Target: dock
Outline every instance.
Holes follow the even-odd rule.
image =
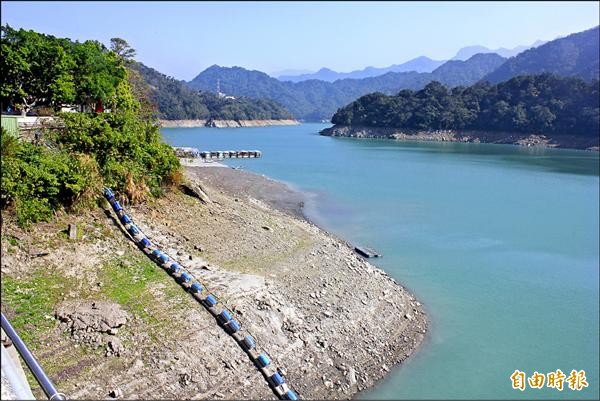
[[[185,147],[174,147],[176,155],[180,158],[186,158],[199,159],[204,161],[221,160],[228,158],[258,158],[262,157],[262,152],[258,150],[239,150],[217,151],[201,151],[197,148]]]
[[[368,258],[377,258],[382,256],[371,248],[363,247],[354,247],[355,251],[362,256]]]

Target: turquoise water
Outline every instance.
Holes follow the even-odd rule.
[[[316,223],[352,242],[372,247],[385,256],[373,262],[412,290],[426,307],[431,322],[429,336],[422,349],[370,392],[359,395],[364,399],[555,399],[576,398],[599,399],[599,153],[566,150],[536,149],[499,145],[443,143],[407,143],[317,136],[322,124],[305,124],[300,126],[235,129],[162,129],[166,141],[176,146],[195,146],[204,150],[257,149],[263,151],[263,159],[230,160],[226,163],[287,182],[311,195],[305,211]],[[566,388],[561,392],[553,388],[514,390],[509,378],[516,368],[530,376],[535,371],[546,373],[560,369],[568,376],[573,369],[585,371],[589,386],[579,392]]]

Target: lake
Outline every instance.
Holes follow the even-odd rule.
[[[167,142],[175,146],[191,146],[206,150],[262,150],[262,159],[231,159],[225,163],[277,179],[307,193],[306,215],[317,224],[351,242],[376,249],[384,258],[370,260],[411,290],[425,306],[431,322],[428,337],[421,350],[369,392],[358,395],[365,399],[598,399],[599,359],[599,154],[594,152],[529,148],[506,145],[410,142],[324,137],[317,132],[329,125],[304,124],[293,126],[226,129],[180,128],[161,129]],[[550,387],[513,390],[510,375],[517,369],[531,376],[535,371],[545,374],[560,369],[568,377],[573,369],[585,371],[588,387],[578,391],[571,390],[565,380],[563,392]]]

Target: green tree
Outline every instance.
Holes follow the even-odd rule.
[[[117,54],[118,57],[125,61],[131,60],[136,55],[136,51],[129,45],[127,41],[121,38],[111,38],[110,41],[111,42],[110,49]]]
[[[39,34],[33,31],[15,30],[7,25],[2,27],[1,40],[2,59],[1,57],[0,68],[4,80],[0,93],[2,100],[3,108],[11,104],[25,111],[37,105],[45,105],[57,108],[63,103],[72,103],[75,99],[75,85],[72,73],[75,63],[73,59],[64,46],[64,42],[51,36]]]

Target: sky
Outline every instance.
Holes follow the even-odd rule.
[[[108,45],[111,37],[124,37],[137,52],[136,60],[178,79],[190,80],[210,65],[239,66],[275,74],[284,70],[317,70],[324,66],[343,73],[368,66],[383,67],[404,62],[419,56],[442,60],[452,58],[460,48],[471,45],[481,45],[493,49],[501,47],[509,48],[531,44],[537,40],[550,40],[599,25],[600,2],[338,2],[196,2],[192,1],[172,2],[155,1],[53,2],[1,1],[1,19],[3,24],[81,41],[91,39],[98,40]]]

